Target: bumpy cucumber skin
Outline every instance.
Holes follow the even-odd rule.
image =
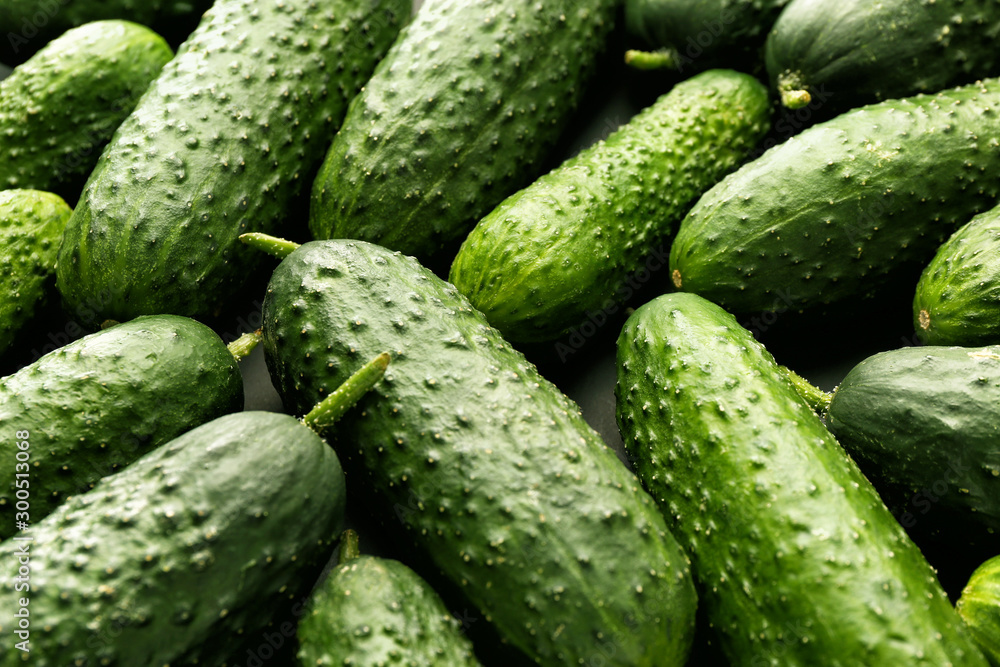
[[[351,107],[313,186],[309,225],[315,239],[350,238],[369,241],[422,258],[432,254],[443,245],[461,238],[475,223],[508,196],[533,181],[581,98],[584,88],[613,25],[618,2],[610,0],[427,0]]]
[[[58,286],[72,308],[86,300],[88,294],[111,291],[101,316],[120,320],[165,312],[198,317],[211,315],[236,293],[264,256],[245,247],[236,239],[242,232],[275,232],[321,159],[350,101],[389,46],[410,9],[407,0],[352,0],[220,0],[212,9],[125,122],[103,155],[69,224],[59,256]]]
[[[819,419],[799,397],[769,353],[727,312],[694,294],[666,294],[637,310],[625,325],[618,343],[618,419],[624,441],[641,479],[657,499],[690,555],[709,621],[719,633],[723,650],[737,664],[810,665],[905,665],[985,665],[924,558]]]
[[[71,180],[87,175],[97,163],[101,151],[173,54],[164,39],[144,26],[122,21],[101,21],[71,30],[51,43],[0,83],[0,188],[23,188],[55,191]]]
[[[0,191],[0,283],[0,354],[4,353],[13,342],[17,333],[32,317],[36,308],[46,301],[55,267],[57,253],[63,230],[72,210],[59,196],[45,192],[19,189]]]
[[[23,543],[9,540],[1,545],[0,602],[4,610],[18,610],[18,597],[30,596],[32,666],[111,665],[221,664],[244,637],[266,625],[276,611],[307,592],[331,553],[332,543],[343,522],[345,491],[343,473],[335,454],[317,435],[290,416],[271,413],[245,412],[216,419],[166,444],[69,502],[24,534],[30,537],[30,594],[14,591],[18,549]],[[0,617],[0,665],[7,667],[23,664],[11,641],[13,613]]]
[[[988,177],[1000,170],[1000,79],[930,95],[867,106],[808,129],[726,177],[699,200],[682,222],[671,251],[670,264],[675,285],[719,303],[732,312],[754,312],[812,306],[874,294],[897,267],[926,262],[953,231],[1000,200],[1000,180]]]
[[[956,609],[968,626],[979,646],[994,667],[1000,666],[1000,555],[987,561],[974,572],[956,605]]]
[[[1000,73],[1000,53],[995,46],[1000,36],[1000,4],[993,0],[940,0],[915,2],[911,0],[795,0],[780,14],[766,43],[766,59],[768,72],[776,88],[780,76],[790,77],[797,82],[797,87],[813,94],[823,113],[843,111],[865,104],[922,93],[932,93],[953,85],[970,82]]]
[[[970,346],[1000,343],[1000,208],[996,208],[978,216],[957,231],[939,250],[922,275],[916,289],[913,306],[915,330],[921,341],[929,345],[957,345]]]
[[[299,650],[298,657],[301,667],[331,667],[345,665],[356,667],[387,667],[392,665],[474,667],[480,665],[473,655],[471,642],[461,632],[458,621],[450,615],[440,597],[420,576],[398,561],[363,555],[339,564],[311,597],[308,611],[298,625]]]
[[[659,247],[663,255],[674,228],[695,199],[740,163],[767,130],[771,106],[766,88],[750,76],[729,70],[708,71],[680,84],[615,133],[570,160],[504,202],[480,222],[466,240],[452,265],[450,279],[509,341],[539,341],[553,339],[583,319],[588,311],[605,309],[622,301],[621,282],[644,265],[647,256]]]
[[[209,327],[179,316],[149,316],[120,324],[70,343],[0,381],[0,422],[10,429],[29,431],[30,457],[31,518],[37,522],[68,498],[88,491],[98,480],[123,468],[150,450],[205,422],[243,408],[243,384],[238,365],[221,340]],[[16,441],[12,436],[0,439],[0,522],[0,539],[15,533],[15,472]]]
[[[664,520],[634,477],[582,418],[578,408],[500,337],[458,291],[410,258],[371,244],[336,240],[307,243],[288,256],[273,274],[264,303],[264,346],[270,373],[287,407],[299,413],[336,388],[358,362],[388,350],[393,358],[383,379],[339,425],[335,443],[349,473],[366,482],[388,502],[421,548],[510,641],[542,665],[588,664],[653,665],[682,664],[691,645],[696,602],[687,559],[665,528]]]
[[[919,533],[949,544],[984,548],[987,553],[995,552],[1000,532],[1000,395],[1000,346],[981,348],[925,346],[898,349],[873,355],[852,369],[834,393],[826,418],[829,428],[907,527],[910,523]]]

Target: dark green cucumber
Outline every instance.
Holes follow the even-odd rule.
[[[24,480],[17,473],[29,472],[30,517],[38,521],[70,497],[86,492],[100,479],[120,469],[152,449],[205,422],[243,408],[243,384],[238,365],[219,337],[207,326],[178,316],[150,316],[119,324],[66,345],[0,381],[0,421],[6,429],[30,432],[27,470],[14,464],[19,450],[9,432],[0,441],[0,538],[8,537],[16,531],[16,490]]]
[[[353,238],[373,242],[423,258],[461,237],[495,206],[539,175],[548,153],[575,111],[614,22],[617,0],[427,0],[351,107],[313,186],[309,225],[315,238]]]
[[[904,527],[916,536],[968,549],[975,547],[990,555],[1000,544],[1000,347],[972,348],[927,346],[903,348],[873,355],[853,368],[834,393],[826,415],[829,428],[878,490]]]
[[[24,665],[15,644],[16,610],[26,609],[30,620],[30,664],[36,667],[65,667],[69,665],[220,665],[244,637],[266,626],[275,614],[308,592],[329,556],[343,520],[345,489],[343,474],[335,454],[318,435],[288,415],[244,411],[206,423],[141,458],[120,473],[105,478],[91,492],[76,496],[34,527],[0,545],[0,636],[0,667]],[[16,582],[22,548],[29,560],[27,582]]]
[[[948,236],[978,213],[995,206],[1000,197],[1000,161],[1000,80],[992,80],[929,96],[923,95],[864,107],[808,129],[734,172],[703,196],[682,222],[669,258],[675,286],[713,300],[735,313],[806,307],[874,294],[900,268],[925,264]]]
[[[67,32],[12,72],[0,85],[0,189],[25,188],[58,191],[75,198],[82,180],[97,164],[101,151],[173,54],[164,40],[148,28],[124,21],[103,21],[85,25]]]
[[[733,665],[986,665],[925,559],[885,507],[876,492],[800,396],[768,352],[730,314],[699,296],[681,293],[663,296],[639,308],[626,323],[618,342],[617,416],[626,447],[646,488],[654,495],[690,555],[707,617]]]
[[[409,0],[283,0],[219,0],[155,82],[104,153],[68,226],[59,257],[58,284],[70,307],[78,307],[92,293],[110,292],[100,316],[119,320],[165,312],[198,317],[211,315],[236,294],[261,257],[236,241],[240,232],[276,230],[318,166],[352,96],[363,84],[409,14]]]
[[[662,265],[674,228],[695,199],[740,163],[767,130],[770,110],[766,88],[752,77],[729,70],[710,70],[682,83],[605,140],[581,153],[504,202],[480,222],[465,241],[453,263],[449,280],[511,341],[535,341],[553,339],[585,318],[588,311],[613,310],[627,292],[621,288],[630,275],[646,266],[648,256],[658,250]]]
[[[0,191],[0,355],[6,352],[13,342],[17,333],[32,317],[36,308],[46,301],[54,274],[58,246],[66,223],[73,210],[59,197],[51,193],[21,189]]]
[[[636,666],[682,664],[691,644],[696,600],[690,579],[688,560],[667,531],[662,517],[636,480],[582,418],[579,409],[504,340],[456,289],[410,258],[368,243],[333,240],[307,243],[287,256],[274,272],[264,304],[264,343],[269,372],[288,409],[299,413],[334,389],[358,360],[389,349],[393,359],[384,380],[339,425],[333,442],[349,472],[384,499],[387,520],[395,526],[398,516],[419,547],[509,641],[544,666],[595,663]]]
[[[817,100],[821,113],[830,115],[862,105],[921,93],[930,93],[1000,73],[1000,51],[995,47],[1000,35],[1000,4],[994,0],[942,0],[924,1],[902,0],[792,0],[779,16],[766,42],[766,68],[785,105],[795,109]]]
[[[923,273],[917,286],[913,304],[914,326],[921,341],[930,345],[959,345],[970,346],[1000,343],[1000,206],[978,216],[957,231],[939,250]]]
[[[359,554],[356,532],[348,531],[343,535],[338,565],[310,598],[308,610],[298,625],[299,652],[298,657],[301,667],[350,665],[354,667],[382,667],[390,665],[473,667],[479,665],[473,654],[471,642],[462,634],[460,623],[448,611],[438,594],[412,570],[398,561]]]
[[[1000,555],[986,562],[974,572],[956,605],[956,609],[968,626],[981,649],[994,667],[1000,666]]]

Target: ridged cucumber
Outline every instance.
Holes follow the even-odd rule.
[[[622,281],[643,266],[647,257],[659,247],[663,254],[676,225],[695,199],[740,163],[767,130],[770,108],[766,88],[752,77],[729,70],[710,70],[680,84],[605,140],[581,153],[504,202],[480,222],[465,241],[453,263],[449,280],[511,341],[536,341],[554,338],[582,320],[588,311],[606,309],[622,301]]]
[[[986,665],[925,559],[885,507],[876,492],[799,395],[769,353],[728,312],[694,294],[664,295],[638,309],[627,322],[618,341],[617,417],[626,447],[644,484],[651,491],[690,555],[708,620],[719,635],[721,647],[735,665]]]
[[[986,562],[974,572],[956,605],[956,609],[971,630],[973,636],[994,667],[1000,666],[1000,555]]]

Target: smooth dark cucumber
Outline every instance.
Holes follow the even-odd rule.
[[[352,238],[373,242],[423,258],[464,236],[491,209],[539,175],[550,150],[579,103],[615,20],[617,0],[427,0],[351,107],[314,184],[309,226],[315,238]]]
[[[1000,666],[1000,555],[987,561],[974,572],[956,605],[956,609],[968,626],[983,652],[994,666]]]
[[[505,201],[480,222],[465,241],[453,263],[449,280],[511,341],[540,341],[554,338],[585,318],[588,312],[613,309],[623,299],[626,278],[646,264],[648,255],[659,251],[662,263],[676,225],[695,199],[740,163],[767,130],[770,108],[766,89],[752,77],[729,70],[711,70],[681,83],[611,136],[581,153]]]
[[[618,341],[617,419],[628,451],[646,488],[654,495],[690,556],[708,620],[718,635],[722,649],[735,665],[986,665],[925,559],[884,505],[873,488],[797,392],[773,358],[733,316],[699,296],[681,293],[663,296],[639,308],[628,321]]]
[[[241,232],[277,230],[316,169],[354,94],[359,90],[409,14],[409,0],[219,0],[123,124],[101,158],[68,225],[59,258],[58,285],[70,307],[77,308],[91,293],[110,293],[99,315],[123,321],[139,315],[168,312],[196,317],[210,316],[236,294],[261,257],[236,241]]]
[[[891,101],[858,109],[806,130],[739,169],[706,193],[683,220],[671,251],[672,276],[676,287],[699,294],[736,313],[816,306],[874,294],[899,269],[924,265],[954,230],[1000,201],[1000,180],[990,175],[1000,172],[1000,81],[996,79],[931,95]]]
[[[299,414],[338,385],[351,365],[386,349],[393,359],[383,381],[339,425],[333,442],[351,476],[381,497],[387,523],[405,526],[419,548],[482,612],[507,640],[541,664],[682,665],[692,642],[695,600],[687,559],[665,528],[664,520],[633,476],[582,418],[578,408],[493,330],[456,289],[408,257],[368,243],[334,240],[307,243],[288,255],[272,275],[264,305],[264,347],[271,376],[288,409]]]
[[[16,490],[24,483],[18,473],[29,473],[30,517],[37,522],[70,497],[89,491],[99,479],[116,472],[152,449],[205,422],[243,408],[243,383],[236,360],[213,330],[197,322],[179,316],[150,316],[119,324],[66,345],[0,381],[0,422],[8,432],[0,440],[0,539],[16,532]],[[30,432],[27,469],[15,464],[19,454],[13,431]]]

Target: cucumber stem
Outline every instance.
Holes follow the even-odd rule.
[[[359,542],[359,538],[357,532],[352,529],[346,529],[341,536],[338,554],[338,563],[342,564],[346,562],[360,557]]]
[[[283,259],[301,245],[299,244],[262,233],[245,233],[238,237],[240,241],[256,249],[267,253],[279,259]]]
[[[778,76],[778,83],[777,88],[781,98],[781,102],[783,106],[791,110],[795,110],[808,106],[812,100],[810,93],[806,90],[801,75],[793,72],[786,72]]]
[[[808,381],[787,367],[782,367],[791,383],[799,395],[813,411],[820,415],[824,415],[828,408],[832,399],[832,394],[825,392]]]
[[[383,377],[391,357],[388,353],[382,353],[351,376],[330,395],[317,405],[303,418],[303,422],[309,427],[318,432],[333,425],[346,412]]]
[[[244,334],[229,344],[227,348],[236,360],[240,361],[249,355],[256,347],[262,339],[262,330],[258,329],[257,331]]]
[[[103,321],[100,325],[100,329],[102,331],[117,325],[121,323],[117,320],[109,319]]]
[[[625,55],[625,63],[632,68],[645,71],[651,70],[670,69],[678,69],[678,62],[676,52],[669,49],[654,51],[628,50]]]

